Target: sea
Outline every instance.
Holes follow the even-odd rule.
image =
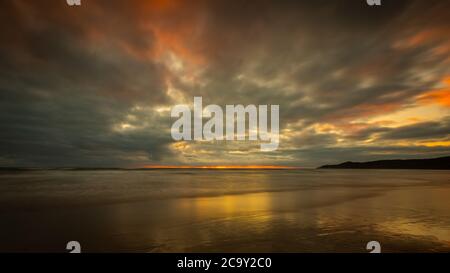
[[[366,245],[372,241],[379,242],[382,252],[450,252],[450,170],[351,170],[347,169],[249,170],[156,169],[152,170],[56,170],[0,171],[0,252],[67,252],[67,242],[78,241],[82,252],[307,252],[369,252]]]

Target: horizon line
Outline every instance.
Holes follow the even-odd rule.
[[[301,169],[301,167],[295,166],[270,165],[147,165],[143,167],[140,168],[143,169],[243,169],[241,170],[248,169],[274,169],[272,170],[280,169],[284,170],[297,169]]]
[[[251,170],[255,169],[276,170],[292,170],[314,168],[311,167],[285,166],[281,165],[144,165],[146,166],[130,167],[66,167],[4,167],[0,167],[0,170],[136,170],[171,169],[202,169],[206,170],[210,169],[217,170]]]

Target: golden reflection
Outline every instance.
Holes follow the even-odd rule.
[[[434,225],[430,225],[423,223],[418,222],[413,219],[404,218],[400,218],[392,221],[388,221],[380,223],[379,224],[381,230],[393,233],[400,234],[407,234],[415,236],[432,236],[437,238],[437,239],[445,241],[450,244],[450,229],[439,226]]]
[[[271,210],[272,208],[272,198],[270,193],[256,193],[254,194],[249,194],[227,195],[215,197],[206,197],[180,200],[179,205],[179,209],[184,210],[192,210],[191,212],[198,218],[202,219],[215,218],[222,218],[246,216],[255,216]]]

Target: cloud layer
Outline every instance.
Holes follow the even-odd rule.
[[[173,0],[139,1],[84,0],[81,7],[70,7],[63,1],[4,0],[0,5],[0,111],[0,166],[108,166],[137,167],[149,165],[194,164],[255,164],[311,166],[350,160],[429,157],[450,154],[450,5],[448,1],[383,1],[382,7],[370,7],[363,1],[180,1]],[[180,103],[192,103],[193,96],[202,96],[205,104],[280,104],[281,145],[276,152],[261,152],[258,144],[249,142],[174,142],[170,135],[170,107]]]

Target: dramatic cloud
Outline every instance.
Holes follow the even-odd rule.
[[[84,0],[80,7],[70,7],[62,0],[16,0],[0,2],[0,111],[0,166],[106,166],[138,167],[148,165],[195,164],[255,164],[312,166],[349,160],[428,157],[450,154],[450,5],[448,1],[384,1],[381,7],[369,7],[364,0],[330,1],[197,1],[160,0],[140,1]],[[281,145],[276,152],[261,152],[257,142],[174,142],[170,135],[170,107],[180,103],[192,103],[193,96],[202,96],[205,104],[280,104]]]

